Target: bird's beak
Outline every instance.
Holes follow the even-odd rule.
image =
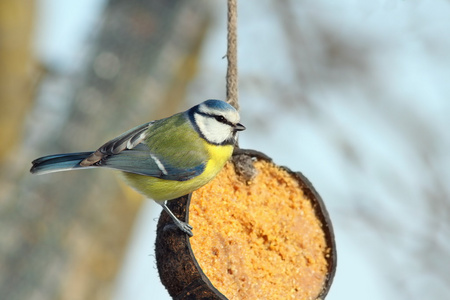
[[[246,127],[240,123],[238,123],[234,126],[234,130],[237,131],[242,131],[246,129]]]

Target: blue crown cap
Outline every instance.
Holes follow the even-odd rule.
[[[208,107],[218,110],[226,111],[227,110],[235,110],[235,108],[229,104],[221,100],[211,99],[205,101],[201,104],[205,104]]]

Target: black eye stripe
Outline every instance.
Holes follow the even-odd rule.
[[[235,125],[233,124],[227,120],[224,116],[220,115],[214,115],[200,112],[196,112],[201,115],[209,118],[213,118],[217,120],[217,121],[228,125],[233,127]]]
[[[216,120],[223,123],[227,123],[227,120],[222,116],[214,116]]]

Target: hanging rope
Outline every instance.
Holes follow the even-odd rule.
[[[228,0],[228,17],[227,32],[228,30],[227,39],[227,58],[228,62],[226,80],[227,102],[238,110],[239,110],[238,95],[238,79],[237,56],[237,0]],[[238,155],[239,149],[238,143],[236,143],[235,154],[232,159],[237,173],[238,174],[243,177],[245,182],[249,182],[256,176],[257,172],[253,165],[253,161],[249,155]]]
[[[237,0],[228,0],[228,18],[227,31],[228,31],[227,38],[227,59],[228,63],[227,70],[226,80],[227,102],[239,110],[238,97],[238,80],[237,57]]]

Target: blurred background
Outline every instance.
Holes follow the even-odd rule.
[[[267,0],[263,1],[239,1],[238,32],[241,120],[248,128],[240,137],[240,147],[261,150],[275,161],[307,176],[324,199],[334,225],[338,250],[338,269],[328,299],[447,299],[450,294],[450,100],[450,2],[443,0],[378,0],[374,1]],[[170,299],[157,275],[154,253],[155,224],[161,209],[123,185],[112,172],[98,170],[31,176],[28,171],[34,158],[53,153],[93,150],[101,144],[136,125],[180,111],[209,98],[225,99],[226,47],[226,1],[83,0],[73,1],[41,0],[2,0],[0,4],[0,293],[0,299]]]

